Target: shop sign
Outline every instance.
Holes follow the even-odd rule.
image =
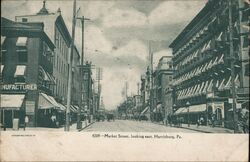
[[[1,86],[1,90],[6,91],[18,91],[33,90],[37,90],[37,85],[35,84],[4,84],[2,85]]]
[[[207,98],[213,98],[214,97],[214,93],[213,92],[209,92],[208,94],[207,92]]]
[[[233,99],[232,98],[228,98],[228,103],[232,104],[233,103]]]
[[[26,101],[26,115],[34,115],[35,111],[35,102],[33,101]]]

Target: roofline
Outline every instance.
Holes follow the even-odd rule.
[[[66,35],[65,34],[66,38],[66,40],[67,38],[69,42],[68,42],[70,47],[72,40],[72,39],[67,27],[62,16],[60,14],[56,19],[55,23],[56,22],[58,21],[62,23],[62,26],[64,30]]]
[[[218,0],[209,0],[206,4],[201,10],[191,21],[181,32],[174,40],[169,46],[171,48],[172,48],[176,45],[178,41],[180,41],[182,37],[184,37],[186,34],[190,32],[190,28],[191,30],[195,25],[201,18],[207,14],[207,11],[209,11],[211,6],[218,2]]]
[[[35,14],[29,15],[23,15],[15,16],[15,22],[17,18],[20,17],[24,17],[37,16],[45,16],[52,15],[56,15],[56,13],[49,13],[45,15],[39,15]]]
[[[18,24],[24,25],[19,27],[11,26],[5,26],[1,27],[1,35],[5,36],[10,35],[15,35],[17,36],[22,34],[26,35],[26,31],[27,33],[27,35],[31,33],[37,33],[41,34],[41,38],[44,39],[46,40],[44,41],[48,41],[48,45],[53,49],[55,48],[55,46],[54,44],[47,35],[44,31],[43,29],[44,25],[43,23],[37,23],[38,25],[36,26],[30,24],[34,24],[35,23],[28,24],[30,23],[21,23],[12,21],[3,17],[5,19],[11,23],[13,23],[13,25]],[[19,32],[16,34],[11,33],[13,32],[8,32],[8,34],[5,33],[4,30],[9,31],[14,31]],[[38,26],[39,24],[41,26]]]

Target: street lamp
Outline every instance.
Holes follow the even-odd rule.
[[[188,120],[188,127],[190,127],[189,114],[189,110],[190,102],[188,100],[186,103],[187,110]]]

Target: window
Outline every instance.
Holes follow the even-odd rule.
[[[247,48],[249,46],[249,42],[248,35],[244,35],[243,40],[243,48]]]
[[[249,64],[246,64],[245,67],[245,71],[244,76],[250,76],[249,69]]]
[[[26,18],[22,18],[22,22],[28,22],[28,19]]]
[[[169,81],[172,81],[172,76],[169,76]]]
[[[20,62],[25,63],[29,60],[28,59],[27,51],[19,51],[18,54],[18,61]]]
[[[6,50],[2,50],[1,54],[0,55],[0,63],[4,64],[6,55]]]

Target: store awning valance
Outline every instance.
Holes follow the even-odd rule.
[[[57,103],[53,97],[43,93],[40,93],[39,96],[39,109],[50,109],[54,108],[56,109],[60,109],[60,105]]]
[[[0,104],[0,109],[18,109],[22,106],[24,98],[25,98],[25,95],[23,94],[17,94],[19,95],[13,94],[1,94],[0,97],[1,97]]]
[[[28,38],[26,37],[18,37],[16,44],[16,46],[26,46],[27,44],[27,42]]]
[[[149,106],[147,106],[141,113],[142,116],[144,114],[149,110]]]
[[[189,112],[191,113],[202,112],[206,111],[206,104],[202,104],[198,105],[193,105],[189,107]]]
[[[173,114],[177,114],[175,115],[180,114],[185,114],[189,112],[190,113],[197,113],[206,111],[206,104],[202,104],[198,105],[193,105],[188,107],[190,108],[184,107],[180,108]]]
[[[16,66],[15,77],[18,76],[24,76],[26,69],[26,65],[18,65]]]

